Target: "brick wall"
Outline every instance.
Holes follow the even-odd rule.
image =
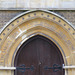
[[[67,20],[72,24],[75,26],[75,10],[71,11],[67,10],[69,11],[52,11],[54,12],[65,18]]]
[[[0,11],[0,29],[2,29],[4,25],[8,22],[13,18],[23,12],[24,11]]]
[[[26,11],[0,11],[0,29],[2,29],[4,25],[8,22],[13,18],[18,15]],[[60,11],[56,10],[58,11],[51,11],[54,12],[60,15],[66,19],[75,26],[75,11],[74,10],[72,11],[65,11],[61,10],[63,11],[58,10]]]

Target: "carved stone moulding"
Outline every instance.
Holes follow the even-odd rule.
[[[14,65],[14,59],[17,52],[20,46],[27,40],[32,37],[36,35],[41,35],[45,37],[46,37],[51,40],[57,45],[60,50],[60,51],[62,54],[65,65],[70,65],[68,66],[75,65],[75,41],[74,43],[75,39],[75,31],[73,26],[67,21],[65,19],[54,13],[49,11],[37,10],[33,10],[35,11],[28,11],[18,16],[13,19],[8,23],[5,26],[0,33],[0,66],[7,67],[13,67]],[[66,70],[65,74],[70,75],[70,74],[73,75],[71,74],[75,72],[73,70],[72,72],[68,70],[68,74]],[[13,72],[11,73],[10,71],[8,75],[14,74]],[[3,74],[3,71],[0,72],[4,75],[6,74]]]

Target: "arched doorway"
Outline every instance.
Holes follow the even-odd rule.
[[[25,12],[22,14],[16,17],[8,23],[6,25],[1,31],[0,34],[0,66],[1,70],[0,74],[3,75],[14,75],[14,70],[16,69],[14,65],[15,65],[14,62],[15,56],[19,49],[22,44],[32,37],[37,35],[41,35],[47,38],[52,41],[53,41],[53,42],[59,49],[63,57],[64,61],[64,65],[68,67],[69,68],[65,69],[65,75],[73,75],[75,72],[74,68],[73,68],[75,64],[75,30],[73,26],[67,21],[63,18],[58,15],[55,14],[55,13],[45,10],[46,11],[40,10],[37,10],[33,11],[29,11]],[[47,66],[50,67],[52,66]],[[28,65],[27,67],[29,67]]]
[[[23,44],[19,49],[16,55],[14,63],[15,65],[16,68],[17,66],[17,70],[15,71],[15,75],[23,75],[21,74],[26,75],[65,75],[64,70],[60,67],[62,67],[62,64],[64,64],[63,58],[61,53],[58,47],[51,41],[45,37],[38,35],[37,35],[33,37],[28,40],[24,43]],[[49,69],[50,68],[52,69]]]

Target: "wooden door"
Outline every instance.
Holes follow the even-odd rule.
[[[38,35],[36,36],[35,36],[26,41],[20,48],[15,58],[15,67],[19,67],[18,68],[22,67],[27,68],[28,67],[31,69],[24,69],[26,70],[20,69],[19,70],[17,69],[14,73],[14,75],[64,75],[64,70],[62,69],[54,69],[53,70],[53,65],[56,64],[55,67],[57,67],[62,66],[62,65],[64,62],[61,54],[59,49],[58,48],[53,42],[46,38],[42,36]],[[52,69],[48,69],[50,66]]]

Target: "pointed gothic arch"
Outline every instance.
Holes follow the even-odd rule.
[[[74,43],[75,39],[75,34],[74,27],[67,21],[61,17],[49,11],[36,10],[34,11],[28,11],[18,16],[12,20],[7,24],[5,26],[2,30],[1,32],[0,39],[0,66],[6,66],[11,67],[9,66],[14,66],[14,59],[17,52],[20,46],[28,39],[36,35],[41,35],[53,41],[57,46],[60,50],[60,51],[62,54],[65,64],[66,65],[75,65],[75,58],[74,60],[75,54],[75,41]],[[9,72],[9,75],[11,75],[11,72]]]

